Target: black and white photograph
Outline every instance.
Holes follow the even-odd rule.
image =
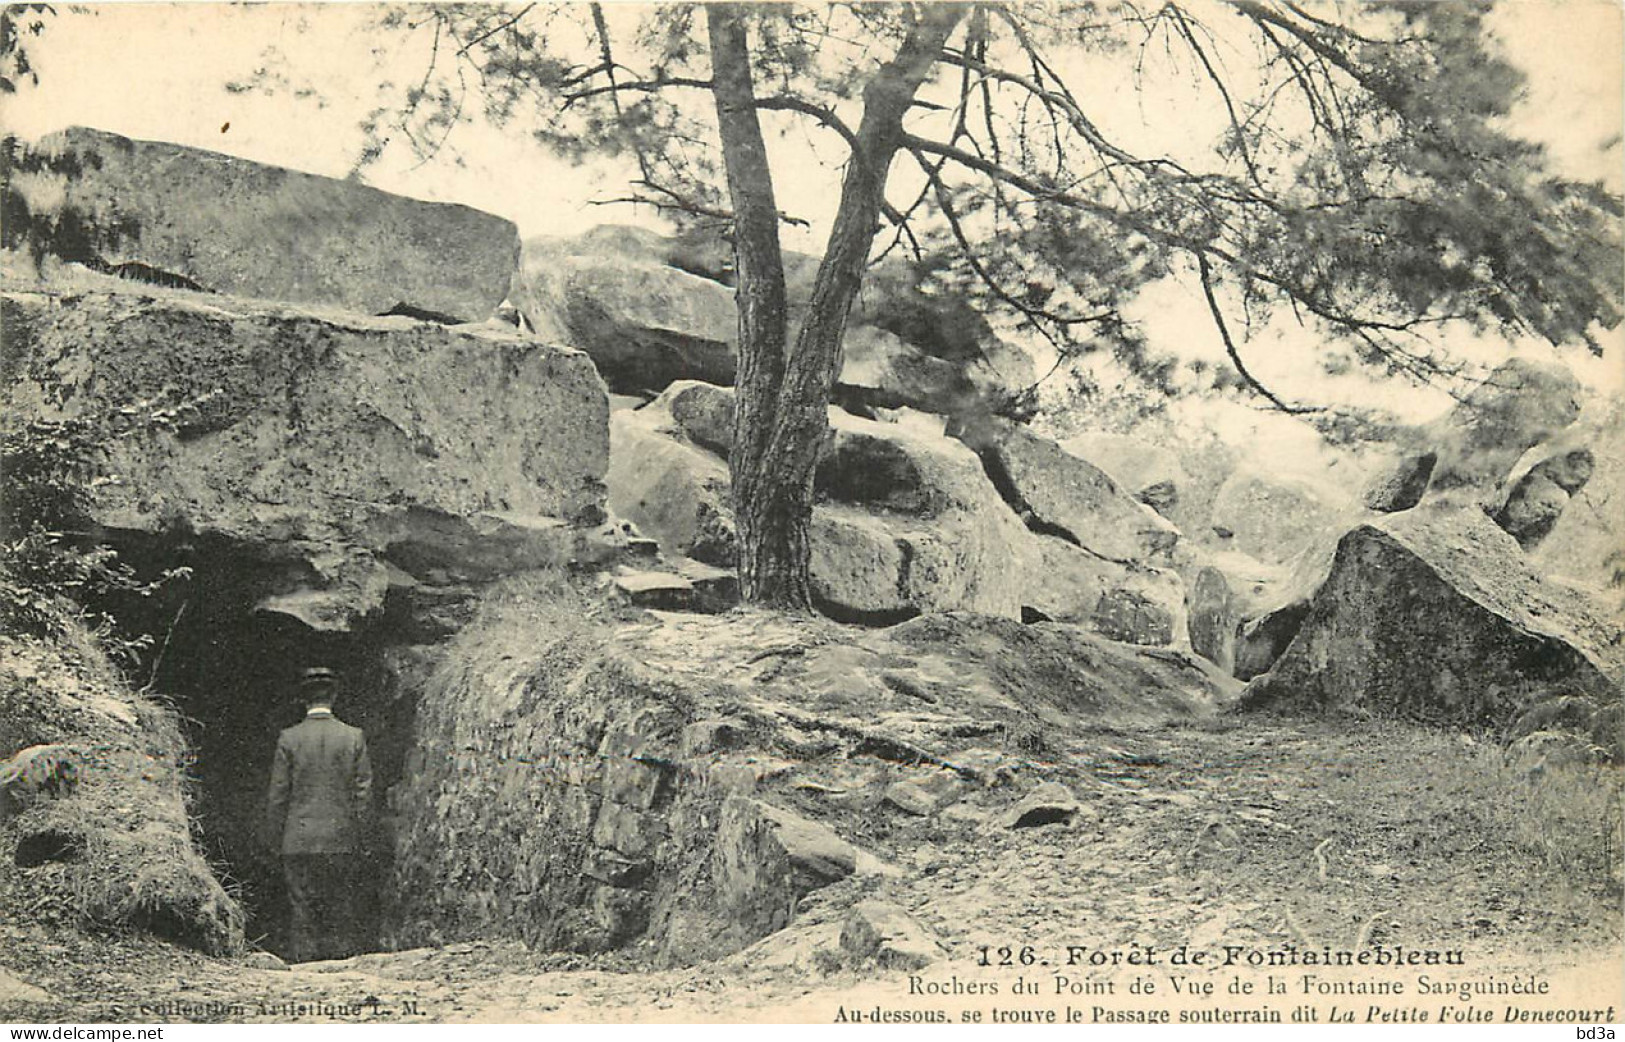
[[[0,7],[0,1013],[11,1039],[156,1039],[180,1025],[701,1024],[1083,1026],[1515,1025],[1607,1040],[1625,1023],[1625,19],[1620,0],[1043,0],[1036,2],[533,3],[15,3]]]

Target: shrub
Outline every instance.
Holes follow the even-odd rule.
[[[112,616],[88,608],[99,598],[118,591],[148,596],[186,569],[169,569],[153,580],[143,580],[118,554],[116,549],[93,538],[89,518],[92,489],[108,479],[101,466],[108,440],[122,435],[109,420],[36,420],[0,428],[0,472],[5,484],[0,500],[0,625],[10,632],[59,639],[68,637],[71,619],[85,624],[112,657],[129,664],[151,638],[121,635]],[[150,423],[162,423],[168,414],[153,413],[145,418]]]

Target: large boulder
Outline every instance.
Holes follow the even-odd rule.
[[[1531,707],[1567,694],[1585,695],[1608,702],[1618,701],[1625,670],[1619,626],[1606,611],[1592,610],[1579,591],[1551,583],[1533,570],[1514,540],[1476,509],[1442,509],[1400,513],[1350,531],[1340,542],[1328,578],[1315,595],[1290,644],[1268,673],[1248,685],[1249,704],[1291,702],[1333,709],[1379,712],[1476,727],[1505,728]]]
[[[1542,567],[1570,579],[1612,590],[1617,603],[1620,588],[1625,586],[1625,502],[1625,398],[1601,398],[1588,405],[1580,420],[1558,441],[1538,451],[1554,454],[1586,449],[1594,461],[1590,480],[1571,495],[1568,503],[1543,540],[1530,552],[1533,559]]]
[[[923,611],[974,610],[1010,617],[1034,617],[1081,625],[1116,640],[1143,645],[1186,645],[1185,590],[1174,571],[1131,556],[1118,559],[1059,537],[1029,532],[988,479],[978,458],[960,443],[924,427],[867,421],[832,409],[830,438],[815,474],[816,503],[811,528],[811,577],[820,608],[836,618],[869,624],[893,622]],[[731,391],[692,381],[679,381],[643,408],[612,413],[608,508],[659,542],[664,551],[731,568],[736,550],[724,442],[731,437]],[[1147,528],[1143,542],[1091,533],[1107,549],[1166,561],[1171,525],[1114,489],[1096,469],[1063,455],[1062,465],[1077,468],[1114,500],[1095,510],[1097,524],[1116,517]]]
[[[815,488],[827,502],[815,510],[812,582],[815,594],[835,616],[888,614],[877,606],[892,599],[903,616],[923,611],[968,610],[1019,618],[1028,546],[1022,526],[987,481],[975,456],[956,442],[893,425],[858,419],[836,411],[831,414],[833,440],[819,467]],[[820,534],[844,533],[844,538],[820,543]]]
[[[1432,475],[1432,489],[1441,493],[1454,489],[1498,490],[1520,458],[1529,449],[1570,426],[1581,413],[1580,384],[1564,364],[1513,357],[1499,366],[1451,411],[1425,429],[1424,436],[1439,456]]]
[[[576,345],[587,351],[612,389],[629,392],[659,390],[677,379],[696,379],[718,384],[733,382],[738,320],[731,288],[668,265],[650,249],[649,237],[610,227],[577,239],[532,238],[526,241],[510,297],[540,335]]]
[[[264,581],[252,592],[267,610],[284,610],[319,628],[342,629],[376,610],[401,573],[439,586],[570,559],[582,529],[602,521],[608,446],[605,390],[585,354],[486,326],[453,328],[401,318],[329,317],[237,300],[145,297],[119,293],[9,292],[0,297],[8,351],[5,411],[15,422],[75,420],[117,427],[89,504],[92,522],[116,533],[222,542],[268,563]]]
[[[1126,564],[1100,558],[1060,538],[1034,533],[1027,536],[1036,552],[1030,555],[1034,567],[1023,587],[1021,606],[1029,617],[1034,613],[1046,620],[1079,625],[1109,638],[1139,645],[1184,645],[1187,628],[1183,585],[1174,571],[1134,563]]]
[[[1183,529],[1187,528],[1193,492],[1192,482],[1174,450],[1137,436],[1107,432],[1091,431],[1074,435],[1058,442],[1063,449],[1106,472],[1119,486]],[[1199,530],[1199,526],[1189,526],[1193,530]]]
[[[1595,458],[1590,449],[1582,448],[1550,456],[1538,463],[1512,486],[1505,501],[1493,516],[1497,523],[1517,540],[1526,551],[1535,547],[1551,532],[1569,504],[1571,497],[1585,486],[1593,473]]]
[[[979,393],[962,365],[930,355],[883,328],[853,324],[845,332],[842,349],[842,366],[837,382],[837,394],[846,404],[875,408],[913,407],[941,414],[953,414],[972,406]]]
[[[1126,493],[1113,479],[1098,467],[1065,451],[1061,446],[1019,424],[995,420],[968,425],[957,435],[977,452],[989,477],[1009,504],[1034,530],[1057,536],[1100,558],[1119,563],[1171,564],[1181,534],[1170,522]]]
[[[486,320],[504,298],[518,258],[519,236],[513,222],[460,205],[432,203],[397,196],[351,181],[322,177],[174,144],[136,140],[78,126],[49,136],[11,162],[5,241],[107,271],[240,296],[336,307],[364,314],[380,314],[399,308],[456,322]]]
[[[1027,533],[987,481],[975,456],[954,440],[897,425],[870,421],[831,409],[831,432],[817,471],[815,489],[819,496],[811,528],[811,576],[815,599],[832,616],[858,622],[894,622],[922,611],[969,610],[1019,617],[1031,546]],[[686,382],[675,385],[642,409],[615,412],[611,420],[612,453],[608,479],[610,510],[658,541],[663,551],[731,568],[737,550],[727,466],[720,455],[720,421],[732,399],[729,391]]]
[[[588,350],[613,390],[629,392],[659,391],[677,379],[731,385],[735,373],[738,335],[731,247],[702,235],[666,237],[640,229],[607,225],[573,238],[539,237],[526,241],[510,297],[539,334],[564,340]],[[1032,360],[994,335],[984,320],[956,297],[922,292],[906,267],[884,265],[866,275],[864,288],[848,322],[835,390],[838,400],[867,408],[917,407],[945,413],[969,407],[983,397],[1000,398],[1033,382]],[[801,322],[817,265],[815,258],[786,253],[791,335]]]
[[[1235,606],[1235,598],[1225,572],[1208,564],[1200,568],[1187,593],[1188,630],[1191,649],[1227,672],[1233,669],[1235,662],[1235,638],[1238,619]]]
[[[1351,505],[1334,499],[1328,490],[1306,480],[1244,467],[1231,475],[1221,486],[1213,502],[1210,525],[1224,547],[1268,563],[1288,563],[1317,545],[1329,544],[1348,523]]]
[[[728,468],[722,460],[693,445],[685,444],[662,429],[653,413],[641,410],[613,412],[610,419],[610,461],[606,477],[609,512],[632,523],[643,533],[656,541],[665,553],[690,557],[717,566],[732,567],[736,558],[737,538],[732,516]]]

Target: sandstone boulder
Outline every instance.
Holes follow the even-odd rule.
[[[1582,594],[1543,579],[1530,566],[1514,540],[1475,509],[1411,511],[1353,529],[1340,541],[1329,577],[1314,596],[1293,640],[1268,673],[1254,680],[1246,690],[1249,704],[1294,702],[1332,709],[1369,711],[1481,727],[1504,728],[1533,705],[1566,694],[1584,694],[1613,703],[1625,678],[1618,625],[1605,612],[1589,609]]]
[[[601,522],[608,449],[604,389],[585,354],[494,329],[454,330],[400,318],[334,318],[220,298],[208,302],[101,292],[66,296],[14,291],[0,298],[13,379],[5,392],[5,411],[19,420],[69,420],[118,425],[125,435],[108,439],[107,480],[95,485],[90,505],[93,522],[115,532],[224,541],[273,565],[256,597],[294,595],[295,615],[339,628],[377,608],[389,564],[437,584],[568,559],[580,528]]]
[[[587,351],[611,388],[620,392],[658,391],[674,380],[691,378],[724,385],[733,382],[738,321],[730,288],[667,265],[633,243],[588,236],[579,240],[527,239],[510,297],[541,336],[576,345]]]
[[[733,423],[734,415],[733,396],[729,390],[699,381],[682,381],[668,387],[662,397],[675,425],[693,443],[725,460],[729,457],[733,441]]]
[[[1498,367],[1464,400],[1424,431],[1429,443],[1437,447],[1438,462],[1432,477],[1432,488],[1441,492],[1459,488],[1498,490],[1521,456],[1529,449],[1569,426],[1578,417],[1581,408],[1579,383],[1568,368],[1557,362],[1540,362],[1515,356]]]
[[[1308,600],[1295,600],[1245,621],[1238,628],[1231,672],[1239,679],[1246,681],[1267,673],[1287,649],[1308,615],[1309,605]]]
[[[1495,522],[1512,535],[1525,550],[1535,547],[1550,533],[1569,504],[1571,497],[1586,485],[1594,469],[1594,456],[1590,450],[1582,448],[1549,457],[1536,465],[1512,486],[1505,501],[1494,516]]]
[[[1179,505],[1179,492],[1177,484],[1170,480],[1160,480],[1144,487],[1135,493],[1135,497],[1165,517],[1172,518]]]
[[[1307,615],[1312,601],[1330,574],[1335,553],[1336,540],[1329,540],[1306,551],[1284,566],[1278,566],[1264,582],[1255,585],[1251,595],[1238,598],[1240,604],[1236,634],[1233,673],[1238,679],[1249,680],[1268,671],[1290,644]],[[1233,565],[1226,561],[1227,574],[1236,575]]]
[[[1022,608],[1038,612],[1047,620],[1082,625],[1111,639],[1142,645],[1165,645],[1183,643],[1186,628],[1183,586],[1177,574],[1169,570],[1135,563],[1123,564],[1090,553],[1060,538],[1036,533],[1028,536],[1034,551],[1031,557],[1033,569],[1022,589]]]
[[[454,321],[484,321],[504,298],[519,255],[518,229],[507,220],[460,205],[430,203],[394,195],[350,181],[311,175],[186,146],[132,139],[77,126],[43,139],[12,175],[10,188],[28,216],[6,230],[8,241],[19,240],[57,256],[116,273],[168,275],[168,283],[250,298],[334,306],[368,315],[402,310]]]
[[[839,945],[851,963],[858,966],[871,963],[883,970],[918,971],[941,958],[946,952],[920,924],[900,908],[887,902],[867,900],[853,907],[842,924]]]
[[[925,610],[975,610],[1018,617],[1030,546],[1026,532],[987,482],[974,455],[952,440],[831,410],[831,441],[817,472],[817,490],[822,500],[814,510],[811,539],[813,589],[821,608],[837,618],[868,623],[894,622]],[[645,408],[611,416],[612,452],[608,478],[610,510],[658,540],[663,551],[732,568],[736,550],[726,463],[698,446],[716,426],[686,413],[681,403],[701,396],[698,385],[678,385]],[[708,414],[719,415],[732,396],[722,388],[707,390]]]
[[[1212,566],[1204,566],[1198,572],[1187,594],[1188,631],[1191,649],[1227,672],[1235,666],[1235,635],[1238,621],[1234,596],[1224,572]]]
[[[908,814],[924,817],[929,817],[945,806],[953,802],[963,785],[958,773],[949,769],[937,769],[924,774],[914,774],[886,787],[882,797],[886,803]]]
[[[42,639],[0,634],[0,854],[11,877],[0,891],[0,919],[21,924],[37,917],[41,904],[73,911],[82,927],[153,933],[214,954],[231,955],[243,949],[244,914],[234,897],[221,886],[194,839],[187,807],[189,753],[176,711],[132,690],[76,623],[68,622],[62,635]],[[8,996],[0,988],[0,1010]]]
[[[1109,474],[1120,487],[1137,495],[1146,489],[1157,486],[1168,489],[1177,504],[1179,488],[1189,480],[1176,453],[1170,449],[1132,435],[1090,431],[1068,437],[1058,444],[1069,453],[1087,461]]]
[[[662,416],[640,410],[614,412],[610,418],[610,460],[606,476],[608,509],[615,515],[632,522],[667,554],[682,555],[721,567],[733,567],[736,555],[736,535],[731,512],[728,470],[724,462],[711,454],[661,433]]]
[[[1212,505],[1211,526],[1226,547],[1268,563],[1287,563],[1319,544],[1330,544],[1347,523],[1348,505],[1330,499],[1327,491],[1305,480],[1244,468],[1233,473],[1220,488]]]
[[[1368,485],[1362,497],[1363,504],[1370,510],[1389,513],[1411,509],[1420,502],[1429,485],[1439,456],[1433,451],[1421,451],[1401,454],[1386,464]]]
[[[897,621],[924,610],[976,610],[1017,617],[1023,609],[1052,620],[1079,623],[1117,640],[1150,645],[1185,644],[1184,590],[1174,572],[1133,559],[1117,560],[1055,537],[1028,532],[989,481],[979,460],[959,443],[923,426],[871,422],[834,410],[829,443],[817,469],[811,568],[815,594],[823,610],[838,618],[871,624]],[[731,391],[695,382],[677,382],[644,408],[612,414],[608,508],[658,540],[664,551],[731,568],[736,547],[722,442],[731,412]],[[1171,525],[1115,490],[1098,470],[1060,454],[1063,467],[1077,467],[1106,505],[1096,510],[1096,521],[1124,520],[1150,533],[1138,541],[1096,528],[1092,537],[1115,550],[1151,547],[1165,560]],[[1041,470],[1022,471],[1036,481]]]
[[[962,364],[935,357],[880,327],[854,324],[847,328],[842,344],[842,366],[836,388],[837,400],[873,409],[911,407],[949,415],[973,405],[979,393]]]
[[[1054,442],[1016,424],[995,420],[964,429],[958,436],[978,453],[988,474],[1010,506],[1036,530],[1063,538],[1092,554],[1116,562],[1171,563],[1180,532],[1163,517],[1125,493],[1110,476],[1091,463],[1070,454]]]
[[[1625,503],[1625,400],[1617,398],[1599,398],[1588,405],[1579,422],[1550,448],[1552,454],[1587,449],[1593,456],[1593,472],[1584,486],[1572,493],[1568,505],[1554,523],[1549,533],[1532,552],[1532,558],[1545,568],[1567,578],[1610,590],[1617,604],[1620,589],[1625,583],[1625,512],[1621,508]]]
[[[640,229],[605,225],[572,239],[536,238],[527,241],[510,297],[540,334],[580,346],[591,354],[611,388],[619,392],[658,391],[676,379],[732,384],[736,365],[737,329],[730,246],[691,234],[671,239]],[[994,335],[984,320],[957,298],[921,292],[906,269],[888,265],[867,274],[864,289],[849,321],[835,391],[837,400],[870,408],[910,406],[941,412],[958,410],[982,396],[1000,397],[1032,383],[1032,360]],[[798,326],[818,263],[814,258],[786,253],[791,333]]]

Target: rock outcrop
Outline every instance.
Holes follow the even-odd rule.
[[[1324,491],[1304,481],[1243,467],[1230,476],[1220,488],[1212,505],[1211,526],[1224,545],[1261,561],[1278,564],[1290,562],[1313,547],[1333,542],[1347,521],[1348,508],[1343,504],[1329,500]]]
[[[10,878],[0,892],[0,915],[19,919],[62,913],[103,928],[146,930],[214,954],[238,953],[244,945],[242,909],[218,882],[194,841],[184,793],[188,763],[178,715],[130,689],[74,623],[58,639],[34,640],[0,634],[0,852]]]
[[[676,380],[697,380],[725,386],[734,382],[738,334],[730,250],[723,244],[692,236],[669,239],[640,229],[606,225],[572,239],[537,238],[527,241],[510,296],[540,335],[578,345],[590,354],[612,389],[626,393],[658,392]],[[955,412],[985,398],[999,398],[1033,382],[1031,359],[998,339],[986,322],[955,297],[922,293],[906,266],[886,265],[870,274],[849,321],[835,391],[836,400],[870,409],[910,406],[944,413]],[[792,334],[806,305],[817,264],[814,258],[787,253],[786,264]]]
[[[1542,579],[1530,566],[1516,542],[1476,509],[1411,511],[1356,528],[1341,539],[1328,579],[1317,590],[1293,639],[1269,672],[1248,685],[1249,704],[1289,702],[1338,710],[1367,711],[1500,730],[1542,700],[1579,693],[1610,702],[1619,700],[1625,665],[1619,628],[1604,610],[1589,610],[1581,593]]]
[[[1609,590],[1616,603],[1625,584],[1625,481],[1625,402],[1616,397],[1595,399],[1577,423],[1556,443],[1548,446],[1553,454],[1585,449],[1592,453],[1594,464],[1590,480],[1573,495],[1547,535],[1531,553],[1532,559],[1545,569],[1570,579]]]
[[[1168,652],[1141,652],[1060,624],[1037,626],[976,614],[926,615],[888,630],[860,631],[822,620],[741,609],[723,616],[655,615],[633,625],[600,626],[582,595],[510,584],[488,590],[479,617],[444,648],[415,715],[412,749],[393,803],[400,825],[389,932],[395,944],[516,936],[536,945],[586,951],[630,946],[662,963],[688,963],[737,951],[794,921],[805,897],[816,892],[849,901],[898,871],[885,838],[910,824],[874,831],[877,812],[928,827],[938,809],[973,797],[993,818],[1008,813],[1046,774],[1010,745],[1010,736],[1041,735],[1055,749],[1079,726],[1135,726],[1211,712],[1232,698],[1233,686],[1191,658]],[[854,959],[916,960],[931,951],[891,916],[857,906],[850,944]],[[889,794],[915,789],[901,807]]]
[[[1119,563],[1171,564],[1180,533],[1170,522],[1122,490],[1104,471],[1022,426],[998,420],[968,426],[957,435],[977,452],[990,479],[1013,509],[1022,515],[1031,529],[1063,539],[1100,558]]]
[[[1512,535],[1526,551],[1535,547],[1553,530],[1574,495],[1586,485],[1593,473],[1595,457],[1589,449],[1581,448],[1549,457],[1539,462],[1511,487],[1506,500],[1494,515],[1495,522]]]
[[[76,420],[108,426],[107,478],[92,490],[91,520],[117,532],[225,542],[275,564],[260,590],[266,610],[288,612],[317,629],[343,629],[378,609],[401,572],[437,586],[560,562],[572,555],[581,529],[602,520],[608,441],[604,388],[584,354],[486,327],[449,328],[402,318],[343,318],[220,298],[9,292],[0,298],[9,356],[5,409],[16,419]]]
[[[828,614],[850,621],[894,622],[922,611],[971,610],[1019,617],[1029,544],[1024,529],[986,481],[975,456],[954,441],[831,411],[831,436],[815,482],[821,498],[813,516],[811,575],[815,596]],[[608,481],[610,509],[658,541],[662,550],[725,567],[734,566],[735,545],[726,462],[718,455],[732,396],[724,389],[682,382],[642,409],[616,412],[611,421],[613,447]]]
[[[1425,429],[1424,436],[1437,451],[1438,461],[1432,475],[1431,488],[1438,492],[1467,488],[1494,495],[1520,458],[1529,449],[1570,426],[1580,414],[1580,384],[1563,364],[1515,357],[1502,364],[1450,412]]]
[[[167,285],[277,301],[334,306],[368,316],[394,311],[453,322],[484,321],[504,298],[519,256],[519,233],[512,222],[465,206],[424,202],[386,193],[351,181],[322,177],[174,144],[135,140],[78,126],[47,137],[15,161],[17,169],[9,172],[6,242],[105,271]]]

